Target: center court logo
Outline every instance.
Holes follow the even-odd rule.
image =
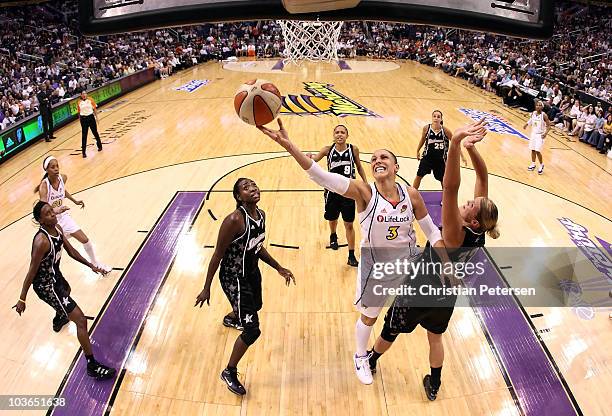
[[[484,117],[487,122],[487,130],[493,132],[501,134],[507,134],[516,136],[525,140],[529,140],[528,137],[523,134],[512,127],[509,122],[500,117],[487,112],[475,109],[459,108],[458,110],[470,118],[474,121],[478,121]]]
[[[281,114],[306,115],[333,115],[341,117],[352,116],[380,117],[380,116],[334,89],[332,84],[317,82],[304,82],[304,89],[313,95],[300,94],[296,95],[291,94],[282,97],[282,101]]]

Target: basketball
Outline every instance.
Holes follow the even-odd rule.
[[[234,107],[240,119],[249,124],[257,126],[265,125],[275,119],[280,111],[281,105],[281,96],[277,87],[269,81],[260,79],[255,79],[242,84],[237,91],[234,97]]]

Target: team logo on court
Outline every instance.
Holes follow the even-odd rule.
[[[382,117],[334,89],[332,84],[317,82],[304,82],[304,89],[313,95],[302,94],[298,95],[291,94],[282,97],[282,101],[281,114],[306,115],[333,115],[341,117],[352,116]]]
[[[573,310],[580,318],[588,320],[593,319],[595,315],[594,307],[612,309],[612,302],[610,298],[610,284],[612,280],[612,245],[598,236],[594,236],[602,246],[600,247],[588,236],[588,229],[568,218],[558,218],[558,220],[566,229],[571,240],[598,272],[585,280],[564,279],[559,282],[560,288],[566,295]],[[588,302],[584,298],[585,296],[589,298]]]
[[[474,121],[478,121],[484,117],[487,122],[487,131],[503,134],[507,134],[516,136],[525,140],[529,140],[529,138],[522,133],[513,128],[508,121],[499,116],[497,116],[487,112],[475,109],[459,108],[458,110],[470,118]]]
[[[173,88],[177,91],[185,91],[191,93],[195,91],[199,88],[208,84],[211,81],[206,79],[207,80],[193,80],[186,84],[176,88]]]

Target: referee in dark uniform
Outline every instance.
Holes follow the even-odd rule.
[[[39,107],[40,115],[42,120],[42,124],[43,132],[45,137],[45,141],[49,142],[56,137],[53,136],[53,123],[51,103],[51,95],[46,84],[44,84],[40,87],[36,96],[39,103]]]

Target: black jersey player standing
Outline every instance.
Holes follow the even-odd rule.
[[[87,266],[97,273],[103,273],[102,269],[86,260],[69,242],[58,225],[57,216],[50,204],[39,200],[35,205],[33,211],[34,220],[39,223],[40,227],[33,240],[30,265],[17,304],[13,307],[20,316],[26,309],[27,294],[31,285],[38,297],[53,308],[59,316],[65,316],[76,324],[77,336],[87,362],[87,375],[98,380],[104,380],[114,377],[116,370],[95,361],[87,328],[87,321],[82,311],[70,295],[71,289],[61,272],[59,268],[62,250],[64,248],[70,257]]]
[[[333,129],[334,144],[323,147],[316,155],[308,154],[316,163],[326,156],[328,171],[342,175],[355,180],[357,171],[363,181],[367,183],[366,176],[359,157],[359,151],[358,146],[346,143],[349,135],[347,127],[343,125],[338,125]],[[353,225],[355,217],[355,201],[338,194],[324,190],[325,206],[324,218],[329,222],[330,232],[330,247],[334,250],[338,250],[337,227],[338,219],[341,213],[345,228],[349,252],[347,264],[354,267],[358,267],[358,262],[354,254],[355,244],[355,233]]]
[[[419,189],[422,178],[433,171],[435,179],[442,183],[444,175],[449,145],[449,141],[452,136],[452,132],[448,128],[443,126],[443,116],[441,110],[435,110],[432,114],[432,123],[423,127],[422,135],[417,148],[417,157],[420,161],[417,173],[413,183],[413,187]],[[463,162],[466,163],[464,156],[460,153]],[[421,149],[424,145],[423,153],[421,155]]]
[[[259,258],[278,271],[288,285],[295,280],[290,270],[282,267],[267,251],[263,245],[265,237],[265,213],[256,206],[260,199],[260,191],[253,180],[241,178],[236,181],[233,190],[233,195],[237,203],[237,209],[226,217],[221,225],[214,253],[209,263],[205,284],[203,289],[197,297],[195,306],[202,306],[205,302],[209,304],[211,284],[217,269],[221,265],[219,274],[221,286],[232,306],[233,313],[243,331],[236,340],[226,368],[221,372],[221,378],[227,385],[229,390],[238,395],[246,395],[246,390],[237,377],[237,365],[249,346],[253,344],[261,334],[259,326],[258,312],[262,306],[262,296],[261,275],[258,265]]]

